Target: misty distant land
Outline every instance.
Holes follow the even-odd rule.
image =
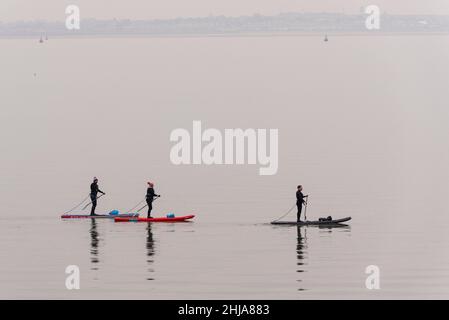
[[[247,34],[260,35],[268,34],[272,35],[293,33],[312,34],[346,34],[350,33],[379,34],[404,34],[449,33],[449,15],[398,15],[382,14],[380,18],[380,30],[368,30],[365,25],[368,14],[322,13],[283,13],[271,16],[259,15],[233,17],[221,16],[214,16],[191,18],[141,20],[120,19],[100,20],[91,18],[81,20],[81,28],[77,30],[68,30],[65,25],[65,21],[30,21],[0,22],[0,38],[23,37],[43,37],[110,36],[185,36],[208,35],[243,35]]]

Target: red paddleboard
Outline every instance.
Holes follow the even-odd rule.
[[[195,217],[194,215],[188,215],[186,216],[182,216],[170,218],[165,217],[145,218],[124,217],[117,217],[113,220],[116,222],[186,222],[186,221]]]

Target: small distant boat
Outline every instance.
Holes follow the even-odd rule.
[[[326,33],[324,40],[326,43],[328,41],[328,37]]]
[[[41,35],[39,42],[39,43],[43,43],[44,41]]]

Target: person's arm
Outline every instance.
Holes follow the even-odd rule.
[[[97,191],[103,194],[104,195],[106,194],[98,188],[98,185],[97,187]]]
[[[153,188],[148,188],[147,191],[147,198],[150,199],[154,199],[154,197],[158,197],[157,196]]]

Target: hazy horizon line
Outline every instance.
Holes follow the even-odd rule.
[[[0,21],[0,37],[29,36],[35,36],[44,33],[55,35],[73,36],[82,35],[165,35],[222,34],[265,33],[318,32],[322,33],[363,32],[377,33],[381,32],[394,33],[436,33],[449,33],[449,15],[421,14],[384,14],[380,16],[382,26],[374,30],[367,28],[366,21],[369,15],[361,12],[357,14],[340,12],[285,12],[274,15],[264,15],[256,13],[252,15],[231,16],[219,15],[211,15],[199,17],[181,17],[169,19],[134,19],[116,18],[108,19],[86,18],[80,19],[80,23],[75,30],[69,29],[64,21],[60,20],[52,21],[44,20],[20,21],[4,23]]]
[[[299,15],[332,15],[355,16],[362,16],[369,15],[363,12],[355,13],[349,13],[333,11],[309,11],[305,12],[301,11],[290,11],[270,15],[258,13],[256,12],[252,14],[242,15],[235,15],[213,14],[198,16],[181,16],[170,18],[158,18],[136,19],[123,17],[121,18],[103,18],[89,17],[81,18],[81,21],[86,20],[108,21],[115,20],[122,21],[120,20],[133,21],[167,21],[181,19],[201,19],[217,17],[227,18],[270,17],[275,17],[285,15],[290,15],[294,14]],[[432,17],[449,17],[449,14],[422,13],[418,14],[402,13],[389,13],[386,11],[381,13],[381,16],[411,17],[417,17],[421,16]],[[57,23],[64,22],[64,20],[36,19],[29,19],[8,21],[4,21],[0,19],[0,23],[5,24],[23,22],[46,22]]]

